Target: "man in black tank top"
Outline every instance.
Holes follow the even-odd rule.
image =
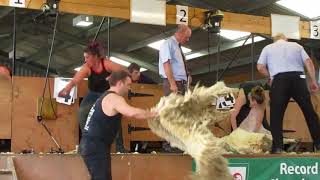
[[[120,71],[111,73],[109,80],[110,89],[101,96],[92,107],[90,111],[82,134],[82,138],[80,144],[80,153],[84,160],[90,173],[92,180],[111,180],[111,160],[110,151],[111,145],[117,133],[119,125],[122,115],[139,119],[149,119],[157,116],[158,112],[152,112],[137,108],[128,105],[123,97],[128,94],[128,90],[131,83],[130,75],[124,71]]]

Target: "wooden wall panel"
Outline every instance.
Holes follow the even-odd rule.
[[[233,84],[242,83],[246,81],[250,81],[251,79],[251,70],[248,68],[238,67],[240,68],[233,69],[229,71],[226,72],[221,80],[225,82],[228,86],[228,84]],[[212,72],[210,73],[195,75],[193,77],[194,82],[199,82],[204,85],[209,86],[213,85],[215,78],[216,72]],[[266,79],[255,69],[254,79],[257,80]],[[238,72],[233,72],[235,70]]]
[[[283,129],[286,130],[292,130],[296,132],[291,132],[283,133],[284,137],[292,138],[301,140],[303,142],[312,142],[312,139],[310,134],[303,114],[297,103],[292,99],[288,104],[288,106],[285,113],[283,121]],[[320,118],[320,93],[317,94],[313,95],[312,96],[312,100],[315,110]],[[271,107],[267,106],[267,119],[269,123],[270,121],[270,108]],[[267,102],[269,102],[269,91],[266,92]]]
[[[187,177],[192,173],[192,161],[191,156],[179,154],[127,154],[112,154],[112,179],[115,180],[179,180],[188,179]],[[17,174],[19,180],[88,180],[88,172],[83,161],[80,156],[76,155],[19,155],[15,154],[13,155],[0,155],[0,164],[6,164],[7,158],[13,158],[14,164]]]
[[[105,16],[124,19],[130,19],[130,0],[93,0],[89,1],[81,0],[61,0],[59,7],[60,12],[79,14],[86,14],[100,16]],[[255,33],[267,34],[271,34],[271,18],[267,17],[242,14],[228,12],[224,12],[224,18],[222,22],[222,28],[231,30],[244,31]],[[204,9],[189,7],[189,25],[196,27],[199,27],[203,25],[205,17],[204,12],[208,11],[208,9]],[[176,6],[166,4],[166,24],[176,24]],[[310,38],[310,23],[306,21],[300,21],[300,32],[302,38]],[[44,0],[26,0],[26,8],[40,10],[42,6],[45,2]],[[0,5],[4,6],[8,6],[10,0],[0,0]]]
[[[50,138],[50,137],[42,126],[36,119],[37,105],[37,98],[42,96],[42,93],[44,85],[44,78],[24,77],[16,77],[15,81],[13,103],[12,136],[11,151],[15,152],[19,152],[25,149],[32,149],[36,152],[48,152],[52,148],[57,148]],[[77,117],[78,105],[78,100],[72,106],[58,104],[57,109],[58,118],[55,120],[45,120],[45,123],[65,151],[73,150],[78,143],[79,139],[79,133]],[[51,88],[53,88],[53,80],[50,79]],[[53,94],[53,89],[50,90]]]
[[[154,106],[158,103],[160,99],[163,95],[162,87],[161,85],[139,84],[133,84],[131,85],[131,89],[134,93],[138,93],[151,94],[155,96],[133,97],[132,98],[127,100],[128,103],[133,106],[145,109],[148,109]],[[130,145],[130,141],[160,141],[161,139],[156,135],[149,130],[143,131],[137,131],[131,132],[129,135],[128,129],[129,123],[131,126],[138,127],[143,127],[148,128],[148,124],[146,120],[139,120],[126,117],[125,116],[122,120],[123,136],[124,140],[124,144],[127,149],[129,149]]]
[[[190,156],[186,155],[180,155],[174,154],[170,155],[166,154],[161,154],[153,155],[150,154],[146,155],[112,155],[112,174],[113,180],[179,180],[188,179],[188,176],[191,175],[192,169],[192,160]]]
[[[85,164],[81,157],[78,155],[23,155],[19,156],[13,157],[14,165],[16,170],[17,176],[19,180],[87,180],[91,179],[89,173]]]
[[[312,102],[316,112],[317,112],[318,117],[320,117],[320,92],[316,93],[318,94],[313,94],[312,97]]]
[[[12,92],[11,79],[4,76],[0,76],[0,139],[11,139],[11,105],[12,100],[11,95],[12,97]]]
[[[78,93],[78,97],[85,97],[87,95],[88,91],[88,81],[86,80],[84,80],[80,82],[77,86]]]

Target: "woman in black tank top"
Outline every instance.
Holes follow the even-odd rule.
[[[80,105],[78,116],[81,131],[83,131],[84,126],[90,109],[95,102],[103,93],[105,91],[109,88],[109,84],[106,78],[114,71],[118,71],[124,69],[121,65],[114,63],[108,59],[107,60],[104,53],[104,49],[101,43],[93,41],[84,50],[84,56],[85,62],[80,69],[75,75],[68,85],[60,92],[59,91],[59,96],[63,97],[68,96],[72,88],[85,78],[88,78],[88,93],[83,99]]]

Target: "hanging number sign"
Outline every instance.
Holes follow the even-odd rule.
[[[176,24],[183,24],[188,25],[188,6],[186,6],[176,5]]]
[[[9,6],[15,7],[19,7],[24,8],[25,6],[25,0],[10,0],[9,2]]]
[[[320,39],[320,21],[311,21],[310,24],[310,31],[311,29],[310,34],[310,38],[315,39]]]

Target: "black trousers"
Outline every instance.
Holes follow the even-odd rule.
[[[282,132],[283,128],[283,117],[289,101],[291,97],[297,102],[305,117],[310,133],[315,144],[320,144],[320,132],[319,119],[315,111],[311,102],[311,98],[310,93],[307,87],[306,79],[299,76],[303,74],[302,72],[287,72],[285,73],[280,73],[275,76],[273,80],[270,95],[271,104],[270,105],[270,123],[271,131],[273,139],[273,151],[277,148],[283,149],[283,136]]]

